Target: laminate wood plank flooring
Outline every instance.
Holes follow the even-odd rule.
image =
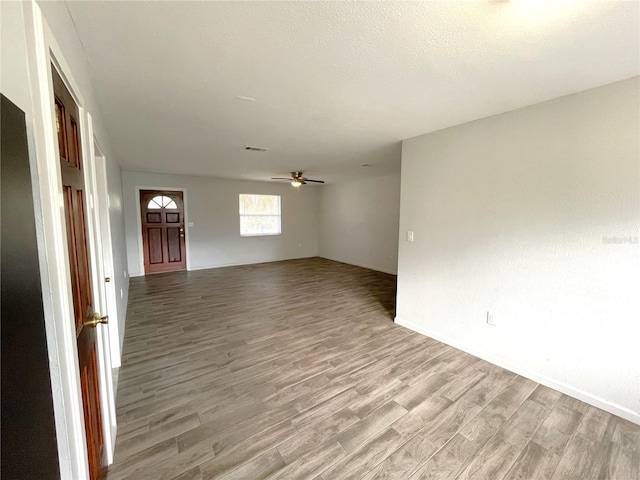
[[[510,480],[521,479],[640,480],[640,427],[463,352],[394,324],[395,276],[318,258],[288,261],[199,271],[166,273],[131,279],[122,367],[118,373],[117,404],[118,428],[114,463],[108,470],[108,480],[301,479],[328,480],[341,479],[457,479]]]

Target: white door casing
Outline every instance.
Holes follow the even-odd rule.
[[[42,12],[34,0],[29,0],[22,3],[29,74],[29,85],[33,110],[26,113],[34,196],[34,205],[45,318],[45,328],[48,350],[56,432],[61,478],[88,479],[89,475],[75,330],[73,320],[73,307],[61,177],[53,103],[53,90],[50,65],[55,65],[79,107],[82,146],[84,157],[91,160],[91,119],[84,107],[86,103],[60,48],[43,18]],[[101,379],[101,400],[103,412],[115,412],[113,399],[102,385],[110,374],[105,368],[109,361],[108,350],[103,347],[109,344],[103,328],[97,332],[99,337],[97,352]],[[98,273],[96,251],[96,228],[94,215],[88,215],[87,224],[93,283]],[[88,161],[89,168],[85,170],[85,181],[88,189],[86,211],[91,212],[91,197],[95,197],[95,179],[90,173],[92,161]],[[94,293],[96,307],[104,308],[105,303]],[[105,439],[105,445],[109,445],[112,439]]]
[[[106,165],[106,160],[100,151],[96,139],[94,139],[95,156],[97,205],[102,243],[102,250],[104,274],[110,280],[103,283],[106,297],[106,309],[103,313],[109,315],[109,322],[108,326],[111,355],[111,368],[119,368],[121,364],[121,356],[119,338],[119,323],[117,305],[117,297],[112,246],[112,238],[110,221],[108,185]]]
[[[101,206],[106,200],[98,190],[98,179],[100,172],[97,167],[96,148],[91,114],[87,113],[86,118],[86,132],[82,132],[81,138],[88,138],[83,142],[85,163],[85,184],[89,190],[87,224],[92,279],[92,288],[96,311],[103,315],[107,315],[108,306],[104,279],[106,278],[105,267],[104,244],[111,241],[103,233],[101,214]],[[97,336],[96,343],[97,349],[99,382],[104,440],[108,464],[112,464],[115,445],[116,415],[115,410],[115,398],[112,377],[112,370],[110,346],[110,331],[109,324],[102,324],[97,326]],[[109,318],[109,323],[113,322],[117,323],[117,318]]]
[[[182,187],[171,187],[159,186],[135,186],[136,211],[137,227],[137,237],[139,257],[139,267],[140,277],[145,275],[144,257],[142,231],[142,223],[140,199],[140,190],[146,190],[171,191],[180,191],[183,195],[184,218],[185,226],[185,244],[186,266],[187,271],[191,270],[190,258],[188,216],[187,193],[187,189]]]

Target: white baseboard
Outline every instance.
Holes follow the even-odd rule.
[[[252,265],[266,263],[271,263],[275,262],[293,260],[305,258],[313,258],[318,255],[310,255],[311,256],[275,259],[267,260],[263,260],[256,262],[236,262],[216,264],[200,266],[192,267],[194,266],[189,266],[185,269],[188,271],[194,271],[220,268],[238,266]],[[146,275],[144,273],[136,272],[130,272],[129,275],[130,278],[139,277],[143,277]]]
[[[318,257],[337,262],[355,266],[385,273],[393,275],[397,275],[397,272],[371,265],[356,263],[340,259],[327,257],[326,256],[318,255]]]
[[[312,256],[267,260],[256,262],[235,262],[201,266],[187,268],[187,271],[193,271],[238,266],[251,265],[263,263],[268,263],[306,258],[312,258],[317,257],[329,260],[356,266],[393,275],[397,275],[397,272],[388,270],[375,266],[355,263],[337,259],[326,257],[319,255],[310,255]],[[146,275],[143,273],[135,272],[129,272],[129,278],[142,277]]]
[[[317,255],[310,255],[312,256],[298,257],[286,258],[266,260],[255,262],[240,262],[219,264],[207,266],[192,267],[187,270],[189,271],[204,270],[208,269],[212,269],[237,266],[254,265],[265,263],[271,263],[283,261],[294,260],[308,258],[313,258]]]
[[[394,321],[397,324],[463,351],[529,379],[570,396],[639,425],[640,425],[640,413],[610,402],[594,395],[576,388],[572,386],[513,364],[505,360],[485,353],[451,339],[438,333],[406,320],[396,317]]]

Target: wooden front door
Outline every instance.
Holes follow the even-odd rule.
[[[180,270],[186,269],[184,220],[184,205],[182,192],[176,191],[160,191],[140,190],[140,201],[145,273],[153,273]]]
[[[55,100],[54,104],[64,200],[64,208],[73,300],[74,320],[77,343],[89,468],[91,480],[101,477],[106,462],[103,453],[103,438],[98,379],[96,348],[96,318],[93,307],[86,228],[84,175],[80,136],[78,107],[55,68],[52,65],[52,74]]]

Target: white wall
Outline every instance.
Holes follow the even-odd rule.
[[[153,187],[159,189],[181,188],[186,189],[186,222],[193,222],[193,227],[186,227],[187,257],[187,269],[200,269],[317,256],[317,189],[321,187],[306,186],[296,190],[288,184],[232,180],[210,177],[170,175],[122,171],[127,246],[129,269],[131,276],[143,275],[140,246],[139,202],[136,187]],[[282,234],[277,236],[253,237],[240,237],[239,226],[239,193],[270,194],[281,195],[282,223]]]
[[[640,176],[639,77],[407,140],[403,142],[397,322],[640,423],[640,356],[638,352],[638,326],[640,307],[640,255],[639,234]],[[416,232],[413,244],[404,239],[408,229]],[[486,325],[487,310],[494,316],[496,326]]]
[[[27,51],[22,5],[18,2],[2,2],[2,8],[0,18],[1,23],[0,36],[0,57],[2,61],[2,67],[0,73],[0,91],[10,100],[25,112],[31,112],[32,105],[28,79]]]
[[[397,274],[398,230],[400,199],[400,174],[365,179],[341,184],[324,185],[320,190],[318,215],[319,225],[318,250],[321,257],[393,274]]]

